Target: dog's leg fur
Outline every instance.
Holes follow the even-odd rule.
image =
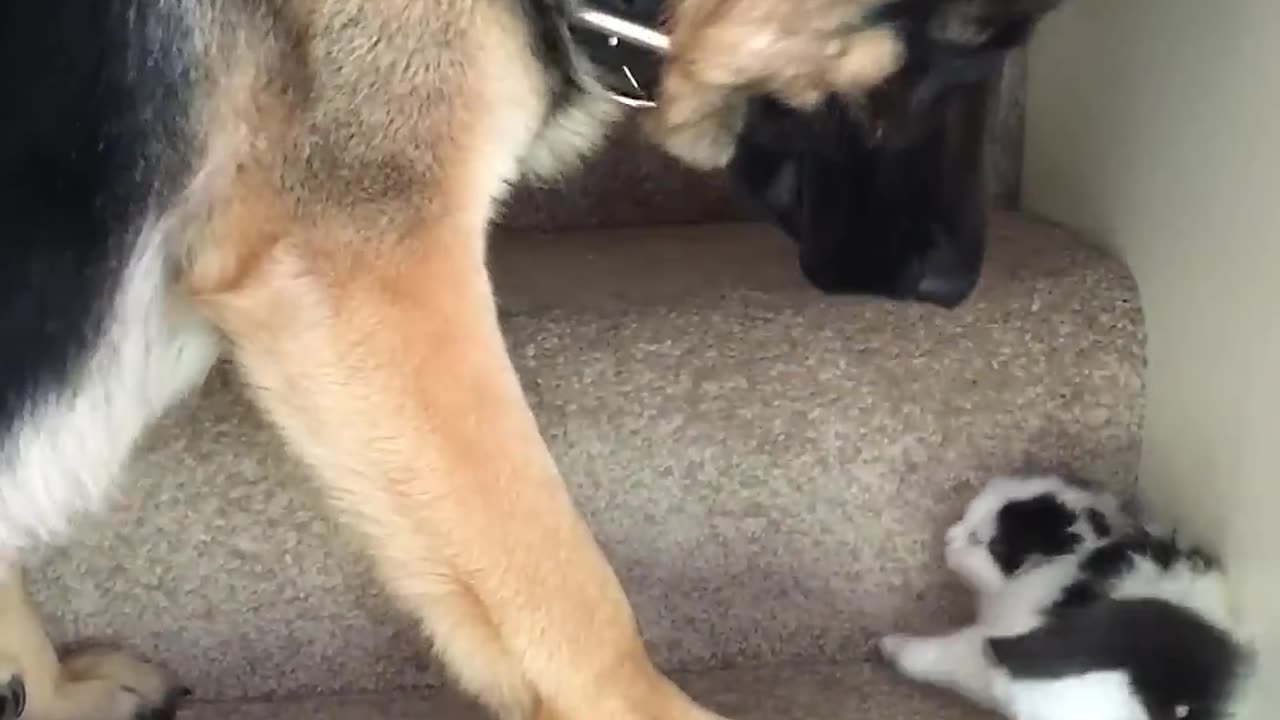
[[[539,139],[547,101],[538,87],[540,68],[512,36],[526,31],[502,4],[475,4],[448,34],[404,25],[446,22],[435,8],[396,17],[399,35],[379,37],[376,47],[440,35],[453,43],[426,87],[400,84],[401,62],[354,64],[334,50],[344,73],[368,72],[351,82],[365,100],[314,90],[307,106],[243,118],[280,155],[248,153],[193,260],[186,283],[196,301],[223,333],[254,397],[327,491],[331,504],[366,543],[381,580],[404,609],[421,621],[457,682],[505,720],[708,720],[712,719],[652,665],[622,586],[573,502],[543,439],[504,344],[486,264],[486,233],[497,201]],[[403,159],[395,194],[379,193],[368,200],[344,191],[374,186],[389,162]],[[344,132],[366,107],[387,107],[387,121],[365,134]],[[382,5],[359,6],[375,30]],[[318,138],[325,141],[323,156],[305,154]],[[411,165],[424,154],[431,165]],[[424,103],[436,114],[423,120]]]
[[[539,432],[504,348],[484,263],[482,224],[471,218],[445,223],[424,222],[398,244],[364,245],[338,225],[279,241],[231,286],[205,297],[212,315],[227,332],[256,397],[325,484],[338,511],[361,531],[389,588],[431,630],[446,661],[462,683],[510,720],[529,717],[531,703],[546,703],[548,718],[707,718],[651,666],[620,584],[573,504]]]

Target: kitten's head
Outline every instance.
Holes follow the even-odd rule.
[[[992,583],[1016,574],[1042,560],[1082,553],[1131,528],[1133,523],[1114,496],[1088,483],[1061,475],[996,476],[969,502],[961,519],[948,530],[946,537],[948,565],[961,576],[981,584]]]

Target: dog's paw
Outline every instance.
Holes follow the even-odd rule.
[[[0,680],[0,720],[17,720],[23,716],[26,706],[26,687],[21,675],[14,671],[6,671],[2,675],[8,679]]]
[[[62,667],[65,677],[72,682],[104,683],[111,687],[109,708],[95,709],[95,714],[105,720],[171,720],[176,717],[183,701],[191,695],[191,691],[180,683],[174,674],[161,666],[120,650],[109,648],[92,648],[75,653],[65,660]]]
[[[883,83],[898,71],[906,60],[906,48],[899,34],[887,27],[859,31],[849,35],[826,38],[820,58],[813,61],[814,85],[821,86],[825,94],[832,93],[860,96],[872,88]],[[779,93],[785,97],[786,86],[779,87]],[[798,99],[803,100],[808,96],[803,94]]]
[[[681,110],[682,106],[690,104],[675,98],[669,102],[673,108],[670,112],[665,105],[645,117],[642,123],[645,133],[670,155],[691,168],[706,171],[717,170],[728,165],[735,152],[739,136],[745,123],[746,105],[730,101],[714,107],[702,106],[698,109]],[[693,101],[700,105],[702,101]]]
[[[810,111],[831,96],[861,97],[900,68],[907,52],[900,35],[892,28],[863,26],[867,5],[840,0],[813,0],[799,7],[770,0],[695,1],[678,4],[672,20],[671,48],[664,62],[656,109],[651,113],[650,134],[671,154],[691,166],[703,169],[719,169],[729,163],[745,123],[749,98],[767,96],[798,110]]]

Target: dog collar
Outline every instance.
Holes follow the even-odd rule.
[[[669,36],[656,28],[662,5],[661,0],[595,0],[591,3],[575,2],[569,13],[570,31],[590,61],[602,74],[602,82],[615,100],[629,107],[654,107],[662,62],[669,48]]]

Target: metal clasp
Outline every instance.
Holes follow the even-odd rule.
[[[606,35],[608,45],[614,46],[621,42],[650,51],[664,57],[669,51],[670,39],[664,32],[585,5],[580,5],[573,10],[570,17],[571,23]],[[646,97],[630,69],[624,65],[621,69],[639,97],[634,97],[614,92],[610,93],[611,97],[621,104],[635,108],[656,108],[656,102]]]

